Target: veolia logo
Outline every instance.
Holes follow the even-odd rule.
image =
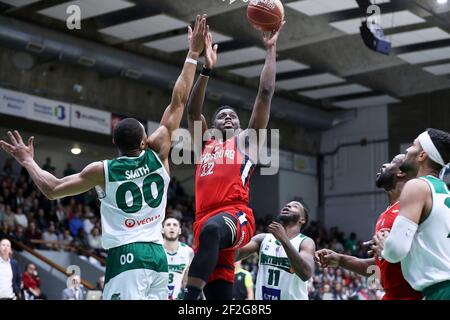
[[[129,228],[131,228],[135,226],[136,222],[134,219],[126,219],[125,222],[125,226]]]

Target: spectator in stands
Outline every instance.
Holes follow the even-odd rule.
[[[45,213],[43,209],[41,208],[40,207],[37,211],[36,224],[38,229],[40,230],[44,230],[48,228],[48,223],[49,223],[46,217],[45,218]],[[37,199],[34,200],[37,201]]]
[[[89,234],[88,237],[89,246],[95,251],[98,256],[103,248],[102,246],[101,235],[99,229],[96,227],[94,227]]]
[[[26,236],[24,232],[24,228],[22,226],[18,225],[17,225],[15,230],[12,235],[12,238],[18,242],[22,243],[28,246],[29,244],[28,238]],[[22,249],[16,248],[14,249],[21,251],[22,251]]]
[[[171,216],[175,218],[180,221],[183,219],[182,207],[184,207],[180,204],[177,204],[175,208],[172,212]]]
[[[16,225],[20,225],[23,228],[27,228],[28,226],[28,221],[27,217],[23,212],[23,211],[22,207],[18,207],[14,216],[15,222]]]
[[[63,175],[64,177],[75,174],[76,173],[78,172],[76,170],[72,168],[72,164],[71,163],[67,163],[66,169],[64,170]]]
[[[81,219],[81,212],[79,211],[77,211],[74,216],[74,217],[71,218],[69,222],[69,229],[71,233],[71,235],[75,237],[78,236],[80,228],[82,231],[83,227],[83,222]]]
[[[42,234],[42,238],[45,242],[44,244],[44,248],[50,250],[59,250],[58,237],[57,233],[56,235],[55,225],[51,222],[47,230]]]
[[[25,199],[23,195],[23,190],[22,188],[18,188],[15,196],[13,200],[13,204],[14,208],[17,208],[16,210],[16,212],[18,208],[19,208],[23,208],[25,201]]]
[[[344,251],[344,247],[341,242],[339,242],[337,238],[333,238],[330,247],[330,249],[334,251],[339,253],[343,253]]]
[[[81,279],[79,275],[74,275],[72,276],[71,277],[71,282],[70,286],[62,291],[62,300],[85,300],[86,295],[86,291],[82,285],[81,284]]]
[[[63,233],[59,235],[59,240],[61,248],[62,249],[66,251],[68,251],[72,248],[70,248],[73,241],[73,237],[71,235],[69,230],[68,229],[64,229]]]
[[[333,293],[331,292],[331,288],[329,284],[325,284],[323,287],[323,290],[321,300],[334,300]]]
[[[62,204],[60,203],[59,203],[56,208],[55,212],[57,219],[57,226],[61,227],[62,226],[64,225],[65,221],[67,218],[66,211]]]
[[[52,167],[51,160],[52,162],[51,157],[47,157],[46,160],[45,164],[42,167],[42,169],[47,171],[53,174],[54,176],[56,168],[53,165]]]
[[[11,258],[12,254],[11,246],[11,242],[7,239],[2,239],[0,242],[0,300],[14,300],[20,298],[20,292],[21,282],[20,273],[17,261]]]
[[[250,273],[246,270],[242,268],[241,261],[235,261],[235,281],[233,287],[233,300],[254,300],[254,285],[252,277]]]
[[[88,211],[86,208],[88,206],[85,206],[85,212],[83,223],[83,227],[84,231],[86,234],[90,234],[92,230],[95,226],[95,217],[91,210],[89,209]]]
[[[42,240],[42,234],[40,230],[36,227],[36,223],[33,221],[32,220],[29,224],[29,226],[25,232],[25,236],[26,236],[28,241],[28,245],[33,248],[40,248],[40,245],[33,242],[33,240],[38,240],[38,241]]]
[[[358,247],[358,244],[356,239],[356,235],[355,233],[351,233],[349,238],[346,240],[345,245],[345,250],[350,252],[351,255],[356,255]]]
[[[14,230],[15,228],[16,223],[15,220],[15,214],[12,212],[11,207],[10,205],[6,205],[5,210],[4,220],[7,224],[10,230]]]
[[[12,175],[13,171],[13,159],[11,158],[7,158],[5,161],[3,168],[3,173],[5,176],[9,176]]]
[[[1,198],[0,202],[0,224],[2,224],[5,219],[6,212],[5,211],[5,206],[1,201],[3,201]]]
[[[105,278],[106,277],[102,276],[98,279],[96,286],[96,290],[99,290],[103,292],[105,283]]]
[[[12,232],[9,227],[8,223],[5,221],[3,221],[0,226],[0,239],[7,238],[8,238],[12,236]]]
[[[22,273],[23,291],[25,300],[29,300],[46,299],[46,297],[41,291],[40,287],[41,283],[36,266],[30,262],[26,267],[25,271]]]

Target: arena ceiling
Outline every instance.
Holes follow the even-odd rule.
[[[353,108],[400,101],[406,97],[418,94],[450,89],[450,3],[438,4],[436,0],[372,0],[381,7],[381,22],[386,34],[393,44],[392,55],[386,56],[373,52],[366,48],[359,35],[360,13],[355,0],[310,0],[294,1],[284,0],[287,24],[278,44],[278,61],[277,94],[321,109]],[[219,44],[220,58],[216,73],[222,79],[250,87],[256,87],[265,55],[258,33],[250,27],[245,17],[247,2],[242,0],[33,0],[0,0],[0,11],[2,15],[28,22],[114,47],[180,66],[187,48],[186,27],[194,18],[197,13],[207,12],[215,40]],[[82,19],[82,30],[70,32],[66,27],[66,9],[68,4],[77,4],[81,7]]]

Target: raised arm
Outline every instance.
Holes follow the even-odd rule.
[[[206,15],[201,16],[199,14],[196,19],[195,25],[193,30],[188,26],[189,51],[181,73],[176,82],[173,90],[171,100],[162,117],[159,128],[148,138],[148,143],[149,147],[156,151],[168,170],[168,157],[171,146],[171,137],[173,132],[179,128],[184,110],[186,104],[192,87],[196,69],[196,62],[203,50],[207,27],[206,26]]]
[[[248,128],[257,130],[266,128],[269,120],[270,114],[271,101],[275,91],[276,69],[276,44],[281,30],[286,22],[283,22],[277,31],[269,33],[263,33],[263,40],[267,51],[265,63],[260,78],[260,82],[258,91],[249,123]]]
[[[402,191],[399,201],[400,207],[400,211],[389,233],[377,234],[373,239],[378,249],[382,251],[381,255],[389,262],[394,263],[401,261],[407,256],[411,248],[413,240],[419,225],[423,219],[423,213],[431,211],[432,203],[431,191],[425,181],[418,179],[413,179],[406,183]],[[383,238],[387,235],[387,239]]]
[[[256,235],[252,238],[250,242],[243,247],[235,251],[235,261],[238,261],[246,258],[252,254],[257,252],[260,248],[262,241],[263,241],[266,234],[261,233]]]
[[[280,242],[284,249],[292,267],[294,271],[303,281],[307,281],[311,277],[314,272],[315,268],[314,256],[315,250],[315,245],[313,240],[309,238],[306,239],[301,243],[300,248],[295,248],[292,244],[283,225],[277,222],[272,222],[268,227],[268,231]]]
[[[34,137],[30,137],[26,146],[17,130],[12,133],[8,131],[8,134],[11,144],[1,140],[0,143],[1,147],[12,156],[27,170],[34,182],[41,191],[48,199],[52,200],[69,196],[83,193],[99,185],[104,188],[104,179],[103,166],[102,162],[95,162],[90,164],[79,173],[59,179],[50,173],[42,169],[34,160],[34,152],[33,141]]]
[[[341,267],[348,270],[359,274],[366,277],[370,276],[371,274],[369,267],[376,264],[374,258],[363,259],[347,255],[337,253],[329,249],[322,249],[315,252],[315,260],[321,268],[333,267]]]
[[[213,46],[213,41],[211,33],[209,32],[209,28],[207,25],[207,35],[205,39],[205,64],[202,71],[199,76],[195,84],[188,102],[187,108],[188,110],[188,125],[192,138],[194,135],[194,123],[197,121],[201,121],[202,127],[202,134],[208,129],[206,120],[202,114],[202,111],[205,98],[206,90],[210,74],[215,65],[217,61],[217,52],[218,46],[217,44]]]

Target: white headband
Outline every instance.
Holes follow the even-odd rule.
[[[432,140],[427,131],[425,131],[418,136],[419,143],[420,143],[423,149],[428,155],[431,160],[437,163],[442,166],[443,166],[443,168],[440,173],[440,178],[442,179],[447,169],[449,168],[450,164],[446,164],[443,159],[441,155],[437,149],[432,141]]]

